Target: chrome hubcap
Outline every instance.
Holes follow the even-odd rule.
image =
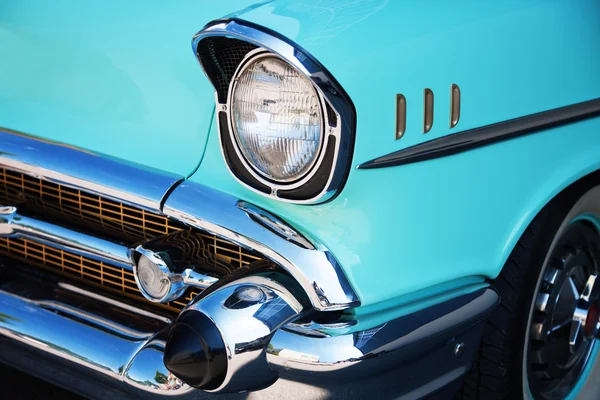
[[[527,347],[527,362],[529,386],[535,398],[550,399],[562,399],[569,394],[577,382],[588,361],[599,326],[598,309],[600,279],[596,279],[598,275],[598,262],[600,255],[600,240],[596,231],[584,222],[574,222],[564,233],[555,247],[544,273],[541,284],[535,296],[535,306],[530,325],[529,340]]]
[[[582,344],[586,340],[591,340],[597,337],[599,330],[600,324],[598,303],[599,299],[598,292],[600,288],[600,283],[595,274],[594,274],[589,277],[583,292],[580,296],[574,311],[571,326],[569,343],[571,352],[574,353]]]

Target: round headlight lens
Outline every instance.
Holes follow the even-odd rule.
[[[309,171],[316,161],[323,138],[322,126],[323,116],[318,96],[311,82],[293,67],[284,61],[274,56],[262,56],[249,63],[238,76],[232,92],[232,115],[235,134],[239,149],[250,165],[264,177],[281,182],[289,182],[299,179]]]
[[[145,292],[154,299],[159,300],[163,298],[167,295],[169,288],[169,276],[161,270],[157,265],[144,255],[141,255],[137,267],[137,277],[140,285]]]

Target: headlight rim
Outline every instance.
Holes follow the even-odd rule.
[[[353,164],[355,141],[357,126],[357,113],[356,108],[350,96],[327,68],[309,52],[297,43],[271,29],[244,20],[230,18],[215,20],[209,23],[192,38],[192,48],[206,76],[213,85],[216,105],[215,126],[218,132],[221,154],[231,176],[247,190],[280,202],[308,206],[326,203],[334,200],[341,194],[349,179]],[[305,184],[296,188],[284,187],[259,181],[247,170],[237,155],[230,137],[227,108],[228,89],[236,69],[246,55],[257,48],[262,48],[279,56],[302,72],[308,77],[325,100],[327,121],[326,128],[325,156],[313,178]]]
[[[257,181],[271,188],[271,194],[276,194],[279,189],[284,190],[292,190],[300,187],[304,185],[312,179],[321,165],[325,156],[325,150],[329,144],[330,140],[327,128],[330,124],[327,109],[326,101],[321,91],[306,74],[280,55],[261,47],[259,47],[247,53],[238,66],[229,84],[225,111],[227,115],[227,121],[229,133],[229,138],[237,155],[247,172],[251,174]],[[275,180],[265,175],[260,171],[256,169],[243,153],[239,141],[233,113],[233,97],[238,80],[242,73],[254,62],[264,58],[276,58],[295,70],[298,74],[311,88],[317,97],[319,103],[320,121],[320,139],[316,157],[312,161],[310,165],[302,175],[288,180]]]

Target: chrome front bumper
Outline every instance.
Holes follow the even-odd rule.
[[[202,398],[206,393],[187,386],[166,369],[163,362],[163,352],[172,322],[168,319],[114,300],[75,285],[8,264],[4,264],[0,286],[0,361],[69,388],[91,398],[144,398],[167,395],[179,398]],[[315,322],[288,323],[281,328],[265,344],[267,362],[271,370],[284,381],[256,393],[257,397],[285,392],[291,381],[323,388],[328,393],[346,392],[354,386],[352,397],[360,398],[360,391],[384,381],[394,385],[394,394],[415,398],[432,393],[456,381],[466,373],[474,360],[484,320],[499,302],[495,290],[488,288],[476,290],[440,304],[387,322],[371,329],[352,331],[351,327],[362,323],[357,318],[320,324]],[[286,393],[287,397],[305,397]]]
[[[194,382],[195,376],[186,376],[189,370],[170,368],[179,371],[179,379],[164,366],[172,361],[177,335],[201,319],[215,325],[223,347],[225,368],[214,385],[195,385],[216,392],[235,392],[260,389],[258,396],[273,394],[292,386],[305,384],[354,395],[361,393],[361,385],[385,383],[395,394],[413,398],[436,391],[465,375],[474,358],[484,320],[499,302],[495,290],[476,285],[452,299],[391,320],[374,323],[372,316],[356,316],[348,310],[361,304],[334,257],[323,244],[308,240],[283,220],[251,204],[202,185],[180,182],[180,178],[58,144],[0,129],[0,167],[154,212],[258,253],[276,267],[275,273],[245,269],[214,282],[188,305],[175,320],[132,306],[87,286],[36,272],[7,260],[0,272],[0,360],[94,398],[173,396],[196,399],[207,394],[180,381]],[[0,238],[22,238],[130,270],[134,269],[126,246],[22,214],[15,207],[0,204]],[[230,302],[237,292],[247,288],[258,289],[265,297],[256,303]],[[301,390],[297,396],[307,398]]]

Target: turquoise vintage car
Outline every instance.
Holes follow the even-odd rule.
[[[92,398],[412,398],[543,399],[600,398],[599,326],[600,262],[600,4],[597,0],[495,1],[282,0],[81,2],[80,0],[2,2],[0,19],[0,361]],[[2,381],[2,390],[18,396],[19,388]]]

